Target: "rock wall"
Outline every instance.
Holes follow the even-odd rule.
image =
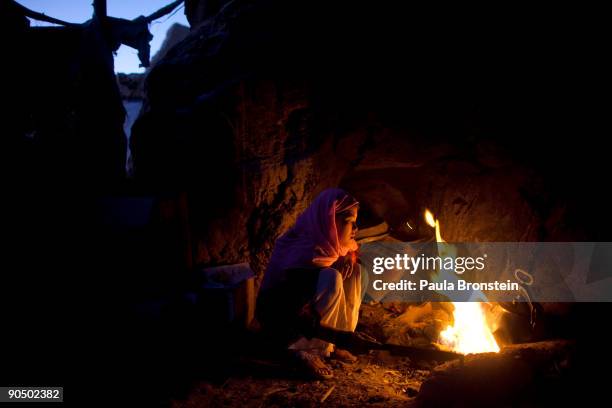
[[[478,22],[479,33],[458,30],[452,15],[434,14],[413,8],[407,12],[388,2],[374,8],[298,1],[288,6],[279,1],[232,1],[198,27],[160,61],[147,78],[145,112],[133,129],[132,149],[136,179],[152,190],[188,191],[195,263],[219,264],[249,261],[258,274],[262,274],[276,237],[286,230],[320,190],[340,184],[361,199],[363,215],[387,219],[397,237],[404,239],[424,238],[433,234],[421,219],[425,206],[440,218],[446,240],[506,241],[583,239],[597,236],[596,229],[582,222],[579,215],[584,206],[579,197],[590,187],[562,183],[563,178],[595,171],[583,145],[562,145],[559,140],[575,131],[574,123],[560,118],[577,117],[557,87],[557,74],[547,71],[556,60],[538,58],[538,41],[529,28],[519,37],[500,21]],[[568,156],[581,164],[567,168]]]
[[[170,49],[185,38],[189,32],[189,27],[187,27],[178,23],[174,23],[171,27],[168,28],[165,38],[160,48],[156,53],[151,59],[151,64],[149,70],[159,61],[163,58]]]

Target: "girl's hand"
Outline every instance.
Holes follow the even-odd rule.
[[[352,274],[354,269],[354,265],[356,261],[356,257],[354,252],[349,252],[346,256],[338,258],[338,260],[331,266],[339,271],[343,279],[344,280],[348,279]]]
[[[351,262],[344,261],[339,270],[343,279],[344,280],[348,279],[352,274],[353,270],[353,266]]]

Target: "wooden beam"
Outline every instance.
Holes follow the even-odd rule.
[[[107,1],[105,0],[93,0],[94,16],[94,17],[98,17],[99,19],[103,19],[107,17]]]
[[[177,0],[161,8],[155,12],[150,15],[146,17],[146,21],[149,23],[166,15],[170,13],[171,12],[182,3],[185,1],[183,0]]]
[[[36,12],[27,8],[16,2],[12,1],[17,10],[27,17],[40,21],[48,22],[54,24],[65,26],[75,27],[80,24],[71,23],[61,20],[48,16],[43,13]]]

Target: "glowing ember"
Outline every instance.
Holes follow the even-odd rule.
[[[440,333],[439,339],[439,343],[447,346],[454,351],[464,354],[490,352],[499,352],[500,349],[486,321],[486,318],[480,302],[453,302],[454,308],[454,325],[448,327]],[[439,220],[435,219],[432,213],[428,210],[425,211],[425,221],[436,230],[436,239],[438,243],[445,243],[441,236]],[[454,252],[447,244],[442,247],[442,252]]]

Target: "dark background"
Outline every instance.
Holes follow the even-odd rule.
[[[199,350],[213,350],[223,333],[207,333],[211,346],[198,341],[202,327],[195,327],[187,314],[170,312],[168,319],[149,333],[149,325],[135,325],[128,305],[145,291],[179,292],[191,283],[182,274],[167,276],[178,254],[165,251],[173,240],[164,241],[163,225],[150,227],[136,238],[119,233],[106,223],[109,214],[102,198],[129,194],[165,197],[195,182],[178,173],[127,181],[120,172],[122,147],[116,136],[122,122],[111,88],[96,79],[99,66],[69,34],[31,36],[18,25],[3,27],[5,64],[2,144],[3,182],[3,252],[1,321],[3,342],[2,383],[6,385],[63,385],[69,399],[68,384],[79,384],[85,396],[102,393],[109,398],[115,383],[120,393],[152,393],[159,384],[164,385],[187,373]],[[607,241],[610,234],[608,195],[609,166],[605,54],[601,11],[549,6],[442,8],[401,7],[394,2],[378,2],[360,6],[351,3],[299,2],[291,6],[261,1],[267,7],[246,19],[244,30],[270,25],[268,47],[243,47],[253,53],[230,57],[238,75],[245,70],[258,77],[305,78],[312,83],[320,110],[337,112],[340,124],[375,113],[389,123],[401,123],[410,111],[411,127],[428,136],[453,135],[452,143],[468,143],[476,138],[491,138],[510,153],[517,162],[529,163],[548,181],[551,193],[541,200],[564,200],[584,217],[574,220],[584,228],[577,240]],[[577,320],[575,336],[585,336],[584,343],[601,342],[599,329],[610,308],[590,304]],[[216,196],[215,189],[198,201],[213,214],[226,198]],[[75,54],[80,58],[78,82],[67,79]],[[604,357],[590,351],[582,362],[589,368]],[[212,172],[227,156],[221,153],[204,167]],[[227,173],[218,174],[218,186],[223,193]],[[224,151],[223,139],[207,146]],[[25,137],[32,129],[43,135],[40,139]],[[167,95],[149,95],[152,102]],[[143,285],[143,276],[154,279]]]

